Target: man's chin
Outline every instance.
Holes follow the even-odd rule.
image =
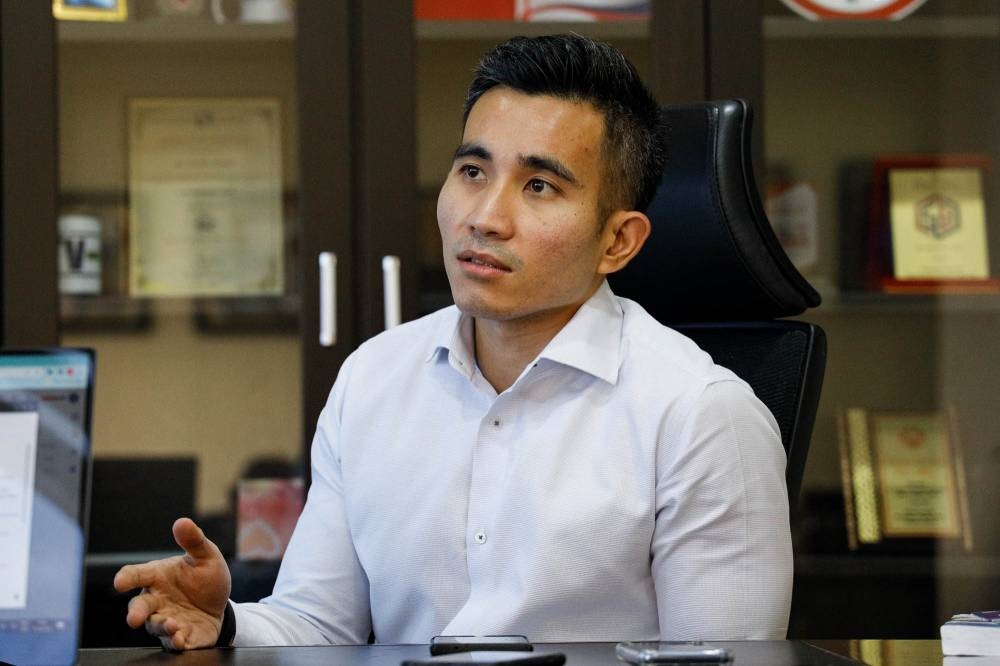
[[[517,313],[511,310],[497,307],[496,304],[486,303],[480,300],[476,299],[458,297],[454,298],[455,304],[464,315],[478,319],[482,319],[499,321],[503,321],[516,318]]]

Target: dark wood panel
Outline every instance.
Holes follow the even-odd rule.
[[[54,345],[58,343],[57,250],[56,216],[57,168],[55,82],[55,34],[50,2],[4,2],[0,7],[0,39],[2,119],[2,136],[0,140],[2,188],[2,216],[0,220],[0,260],[3,269],[0,284],[0,343],[7,346]]]
[[[362,341],[384,330],[382,256],[393,255],[401,258],[404,320],[415,317],[417,309],[417,247],[415,77],[415,51],[412,0],[381,0],[377,2],[357,2],[354,20],[353,75],[356,109],[354,113],[356,224],[358,259],[358,289],[359,337]]]
[[[350,73],[350,0],[301,0],[297,5],[300,164],[301,312],[302,375],[303,379],[302,408],[305,470],[309,469],[309,446],[319,413],[341,364],[357,343],[352,296],[354,292],[354,270],[351,129],[349,100],[353,94]],[[337,343],[332,348],[319,345],[319,279],[318,254],[324,251],[335,252],[338,258]]]
[[[306,435],[305,460],[316,421],[343,360],[361,342],[384,328],[381,258],[385,255],[398,255],[402,260],[403,319],[416,316],[417,284],[414,33],[411,0],[394,0],[376,3],[359,0],[302,0],[298,5],[301,166],[303,337],[303,430]],[[318,254],[324,250],[337,253],[337,343],[326,349],[318,344]]]
[[[707,0],[709,9],[706,23],[708,75],[706,95],[709,99],[743,98],[750,102],[756,120],[753,124],[753,160],[755,173],[762,176],[764,163],[763,148],[764,144],[763,125],[763,32],[760,0]]]
[[[651,4],[650,37],[652,57],[652,80],[648,83],[661,104],[679,104],[703,100],[707,90],[707,61],[705,39],[706,6],[702,0],[662,0]]]

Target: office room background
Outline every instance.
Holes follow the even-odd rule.
[[[802,317],[824,327],[830,344],[826,376],[800,496],[793,508],[796,574],[790,638],[868,637],[931,638],[950,614],[1000,604],[1000,532],[994,519],[1000,472],[1000,337],[1000,234],[997,163],[1000,151],[1000,7],[989,0],[926,0],[901,17],[811,20],[781,1],[652,0],[586,23],[544,13],[516,17],[529,3],[468,3],[342,0],[184,2],[132,0],[119,12],[100,9],[54,19],[46,1],[2,4],[2,344],[88,346],[98,351],[93,445],[96,459],[88,590],[131,552],[170,550],[170,519],[185,510],[200,518],[234,561],[238,558],[237,505],[258,492],[295,506],[296,477],[308,482],[308,447],[316,418],[340,364],[353,348],[386,326],[383,257],[398,257],[401,317],[408,320],[449,303],[436,229],[435,200],[461,132],[461,100],[470,70],[485,49],[509,36],[574,30],[615,43],[631,58],[663,104],[741,96],[755,108],[754,153],[758,183],[772,222],[791,259],[823,296],[823,304]],[[895,208],[915,204],[924,236],[968,239],[936,268],[907,273],[920,242],[897,227]],[[319,252],[336,254],[336,344],[320,344]],[[265,587],[273,568],[268,555],[242,553],[248,577]],[[900,499],[919,482],[937,493],[921,528],[915,499]],[[85,619],[84,646],[143,639],[88,633]],[[180,231],[161,222],[178,214],[189,222]],[[205,132],[205,143],[177,141],[195,131]],[[128,498],[150,514],[120,510]]]

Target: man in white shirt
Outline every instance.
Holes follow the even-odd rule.
[[[792,569],[783,451],[774,419],[744,383],[682,336],[654,321],[639,305],[611,294],[604,277],[626,265],[645,243],[651,224],[641,211],[653,196],[662,169],[664,133],[657,106],[628,62],[612,47],[575,35],[509,40],[482,59],[468,94],[464,133],[437,205],[445,264],[456,305],[388,331],[366,342],[344,363],[319,422],[312,449],[313,483],[271,596],[255,604],[229,604],[230,572],[218,550],[188,518],[176,521],[173,534],[187,555],[123,568],[114,579],[117,590],[144,588],[130,603],[127,622],[145,628],[173,649],[226,645],[316,644],[365,642],[422,643],[437,634],[524,634],[535,641],[784,638],[787,623]]]

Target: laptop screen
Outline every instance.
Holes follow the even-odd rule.
[[[0,661],[22,664],[75,664],[79,633],[90,451],[89,438],[93,376],[93,353],[86,349],[0,350]]]

